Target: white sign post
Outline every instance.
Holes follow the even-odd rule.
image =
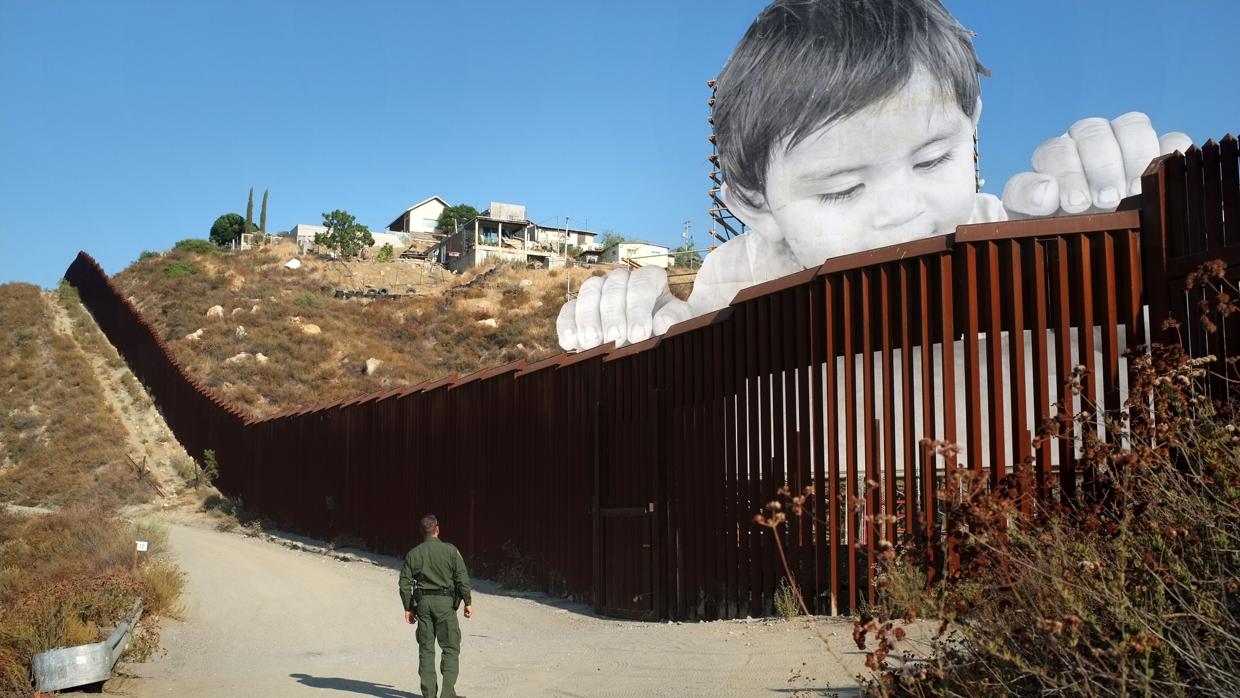
[[[135,543],[135,549],[133,555],[132,571],[136,573],[136,570],[138,562],[138,555],[140,552],[144,553],[148,551],[148,541],[137,540]]]

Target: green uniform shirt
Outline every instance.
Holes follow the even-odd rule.
[[[412,592],[415,584],[424,590],[429,589],[446,589],[461,597],[465,605],[472,605],[469,577],[463,558],[455,546],[432,537],[412,549],[405,557],[399,580],[399,591],[405,610],[413,610]]]

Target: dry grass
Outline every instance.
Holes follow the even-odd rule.
[[[305,257],[301,270],[287,270],[282,264],[296,254],[291,244],[276,244],[258,250],[211,256],[180,250],[137,262],[114,278],[118,286],[163,335],[180,361],[222,397],[260,417],[296,406],[317,404],[504,364],[522,358],[533,361],[559,352],[554,326],[569,277],[574,291],[592,270],[529,270],[508,265],[471,270],[459,276],[406,263],[352,262],[348,266]],[[398,300],[335,299],[331,291],[368,286],[410,295]],[[193,262],[200,273],[169,278],[163,270],[177,260]],[[249,358],[227,363],[226,359],[242,353],[267,356],[267,364]],[[215,304],[224,308],[224,318],[206,318],[206,311]],[[382,362],[377,371],[367,376],[364,365],[372,357]],[[322,334],[304,334],[303,325],[319,325]],[[202,339],[185,339],[201,327]],[[478,323],[493,317],[496,328]]]
[[[55,506],[88,498],[107,506],[149,500],[150,494],[127,467],[123,450],[126,431],[108,405],[87,359],[71,339],[53,331],[51,314],[38,288],[27,284],[0,285],[0,315],[4,320],[0,332],[0,502]]]
[[[0,693],[30,694],[29,660],[33,654],[53,648],[95,642],[104,638],[114,624],[123,618],[136,598],[142,598],[147,619],[144,631],[124,659],[141,660],[158,642],[154,622],[162,615],[175,614],[183,582],[182,573],[162,556],[166,550],[166,533],[150,524],[131,524],[94,505],[76,505],[42,516],[17,516],[0,510]],[[137,538],[150,542],[148,557],[135,573],[131,570],[133,543]]]

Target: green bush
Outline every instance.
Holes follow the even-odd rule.
[[[323,306],[326,300],[322,294],[311,291],[300,291],[293,296],[293,303],[298,306],[304,308],[315,308]]]
[[[219,252],[219,248],[214,244],[208,240],[198,239],[186,239],[177,242],[173,248],[179,251],[183,251],[196,254],[213,254]]]
[[[137,261],[144,261],[151,258],[159,257],[161,255],[156,252],[148,250],[143,250],[140,254]]]
[[[391,262],[394,255],[394,249],[390,243],[385,243],[379,250],[376,257],[376,261],[381,262]]]
[[[187,260],[174,260],[165,266],[163,273],[165,278],[172,279],[194,275],[199,273],[199,269],[194,263]]]

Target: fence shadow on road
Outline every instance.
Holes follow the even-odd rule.
[[[399,572],[402,562],[401,558],[352,547],[329,548],[327,542],[313,537],[276,529],[268,529],[263,532],[268,540],[292,549],[318,554],[328,554],[347,561],[365,562]],[[498,583],[484,578],[473,576],[470,580],[475,591],[486,595],[525,599],[555,609],[593,618],[614,620],[596,612],[588,604],[536,591],[505,588]]]
[[[421,694],[408,692],[397,689],[391,685],[338,677],[318,677],[300,673],[295,673],[288,675],[299,683],[308,687],[322,689],[328,689],[378,698],[421,698]]]
[[[797,688],[774,688],[769,690],[775,693],[780,693],[793,694],[799,696],[812,696],[826,698],[850,698],[863,695],[861,688],[857,686],[845,686],[843,687],[819,687]]]

